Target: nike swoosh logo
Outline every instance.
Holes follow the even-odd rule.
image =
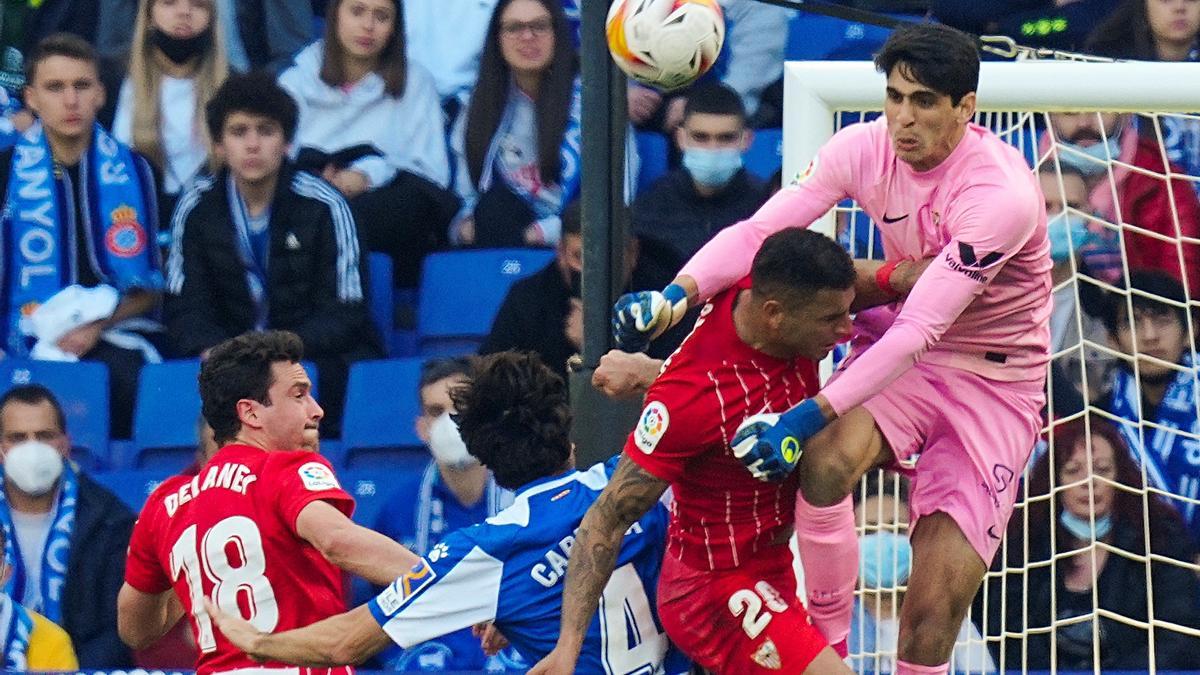
[[[909,214],[905,214],[901,216],[897,217],[889,217],[885,214],[882,220],[884,223],[891,224],[902,220],[908,217]]]

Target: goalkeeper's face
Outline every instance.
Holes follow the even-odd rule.
[[[892,147],[898,157],[918,171],[927,171],[936,167],[949,156],[963,136],[966,125],[973,117],[975,109],[975,93],[968,93],[955,105],[949,96],[917,81],[911,70],[902,62],[892,68],[887,80],[885,110]]]

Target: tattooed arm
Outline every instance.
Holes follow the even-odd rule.
[[[620,460],[610,481],[597,500],[587,512],[579,527],[572,547],[563,595],[563,604],[560,635],[555,649],[528,672],[532,675],[573,673],[586,632],[597,610],[600,596],[614,569],[623,537],[628,528],[651,509],[668,487],[668,483],[647,472],[624,455]]]

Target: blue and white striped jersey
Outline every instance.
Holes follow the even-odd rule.
[[[609,480],[617,458],[583,472],[573,471],[534,481],[519,489],[513,505],[478,525],[456,531],[434,547],[413,570],[398,579],[368,604],[371,612],[393,641],[405,648],[476,623],[493,620],[513,646],[532,664],[554,649],[559,633],[563,585],[576,529]],[[602,595],[599,611],[587,633],[576,672],[609,675],[672,673],[686,672],[689,664],[671,647],[658,619],[653,600],[663,553],[668,513],[660,503],[626,531],[614,572]]]

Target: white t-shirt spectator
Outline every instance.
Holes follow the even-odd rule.
[[[207,151],[202,134],[208,133],[197,126],[195,117],[196,105],[196,94],[195,81],[189,78],[176,78],[164,76],[161,81],[160,94],[162,147],[165,158],[165,166],[161,168],[163,175],[163,189],[167,194],[176,195],[186,188],[204,168],[207,160]],[[113,125],[113,134],[119,141],[132,146],[132,121],[134,96],[132,82],[126,78],[120,89]]]

